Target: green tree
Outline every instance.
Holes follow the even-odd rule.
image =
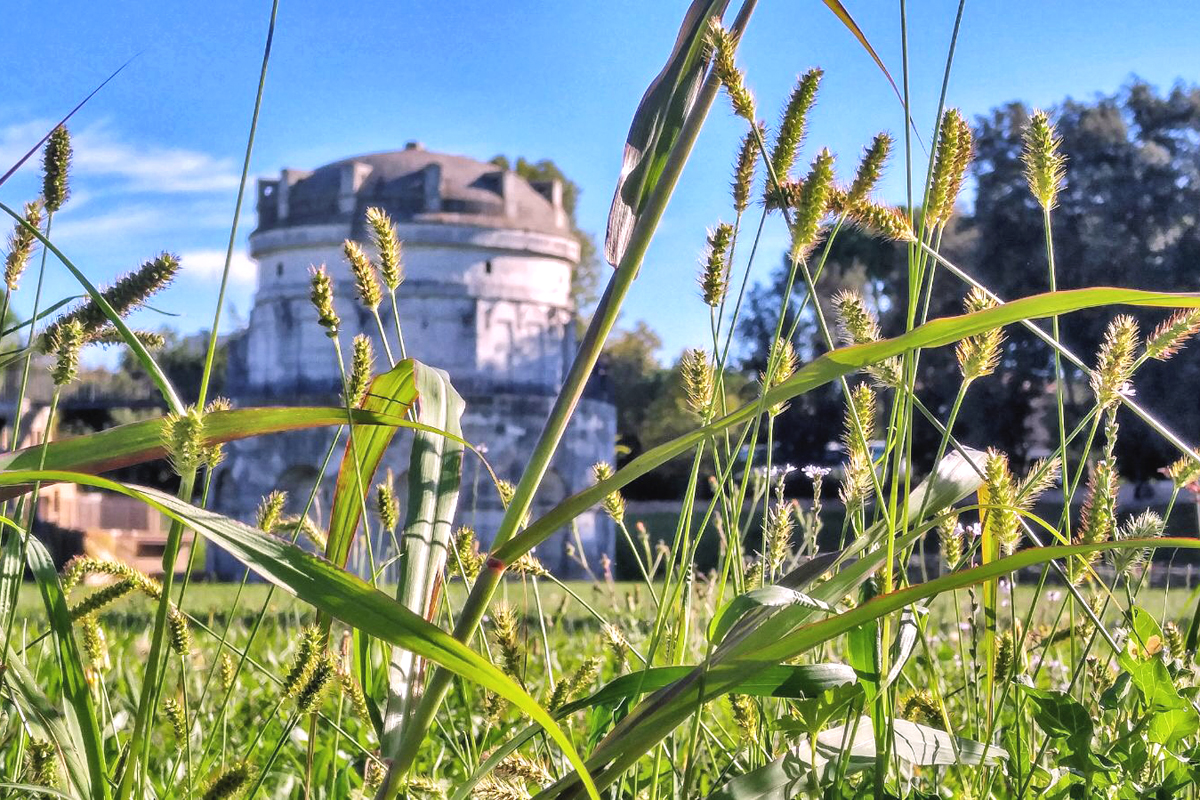
[[[514,166],[504,155],[498,155],[489,162],[503,169],[509,169],[527,180],[557,180],[561,181],[563,207],[573,234],[580,244],[580,260],[572,274],[571,296],[581,319],[597,300],[601,266],[596,244],[592,235],[580,229],[577,222],[576,214],[580,188],[574,181],[570,180],[552,160],[544,159],[534,162],[529,161],[523,157],[518,157]]]
[[[1053,112],[1067,158],[1066,186],[1052,215],[1059,287],[1070,289],[1094,284],[1174,291],[1194,291],[1197,287],[1196,267],[1200,254],[1200,87],[1176,85],[1164,95],[1145,82],[1136,80],[1118,93],[1086,102],[1068,100]],[[1026,189],[1020,161],[1021,134],[1031,112],[1022,103],[1008,103],[978,121],[975,172],[978,187],[973,224],[977,237],[972,263],[981,279],[1006,298],[1047,290],[1048,283],[1040,212]],[[1200,409],[1194,401],[1195,387],[1200,384],[1200,360],[1186,351],[1168,363],[1149,362],[1134,383],[1148,406],[1173,428],[1186,434],[1200,429]],[[1134,478],[1146,478],[1173,457],[1168,445],[1130,414],[1122,412],[1119,460],[1123,472]],[[1043,393],[1052,377],[1051,358],[1045,347],[1014,330],[1006,346],[1005,359],[1011,371]],[[1113,312],[1074,313],[1062,329],[1065,341],[1089,361]],[[1163,317],[1162,313],[1132,311],[1147,332]],[[1074,393],[1075,413],[1092,400],[1086,389]],[[1087,386],[1076,371],[1069,375],[1071,386]]]

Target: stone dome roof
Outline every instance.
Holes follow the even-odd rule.
[[[563,207],[560,181],[529,181],[510,171],[467,157],[426,151],[419,143],[411,142],[403,150],[350,157],[309,171],[284,169],[279,179],[259,179],[259,231],[302,225],[350,222],[356,239],[362,232],[363,214],[368,206],[382,206],[398,222],[437,222],[520,229],[569,235],[569,227]]]

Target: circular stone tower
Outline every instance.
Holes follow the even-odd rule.
[[[404,281],[397,292],[400,324],[408,356],[447,371],[466,404],[463,427],[466,440],[486,447],[486,456],[501,479],[518,480],[576,350],[570,277],[580,252],[562,205],[562,185],[557,181],[531,182],[494,165],[464,157],[429,152],[411,142],[401,151],[348,158],[310,171],[284,169],[279,178],[258,180],[258,226],[250,237],[250,253],[258,264],[257,290],[248,326],[231,344],[226,391],[237,405],[339,405],[341,382],[336,355],[309,300],[310,266],[325,264],[333,279],[342,348],[348,363],[351,337],[361,332],[373,338],[377,372],[388,368],[376,319],[357,302],[353,280],[342,253],[343,239],[355,239],[371,252],[363,222],[366,208],[378,205],[392,216],[403,244]],[[322,477],[320,471],[334,431],[321,429],[256,438],[227,445],[227,458],[214,477],[216,508],[248,521],[262,497],[276,488],[289,492],[288,513],[299,513],[317,480],[321,483],[310,515],[322,528],[326,524],[342,443]],[[602,380],[593,378],[535,500],[534,515],[588,485],[592,463],[614,459],[615,411]],[[612,558],[616,539],[610,520],[593,511],[538,548],[538,557],[559,575],[576,575],[583,568],[566,554],[570,543],[593,566],[603,553]],[[457,524],[472,525],[486,547],[504,512],[479,460],[466,453]],[[404,498],[410,435],[401,431],[380,468],[393,470]],[[209,569],[221,578],[241,573],[228,554],[210,548]],[[373,520],[373,554],[376,564],[392,555],[391,537],[380,538]],[[394,356],[400,356],[389,302],[379,308]],[[362,572],[365,553],[351,557]]]

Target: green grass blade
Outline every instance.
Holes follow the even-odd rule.
[[[65,768],[65,773],[78,798],[89,796],[90,788],[88,768],[80,757],[83,747],[77,732],[73,732],[61,712],[44,694],[20,656],[10,648],[4,660],[5,668],[4,680],[10,698],[55,747]]]
[[[56,650],[59,672],[65,697],[79,731],[79,738],[87,765],[89,783],[88,796],[100,800],[111,797],[102,737],[89,687],[84,674],[83,663],[74,635],[68,607],[50,555],[40,541],[30,535],[26,543],[27,561],[42,596],[57,645]]]
[[[641,213],[654,192],[669,155],[679,136],[686,118],[695,102],[709,59],[705,42],[709,19],[723,13],[728,0],[693,0],[684,18],[677,39],[665,65],[648,87],[634,114],[624,148],[622,169],[614,195],[607,226],[604,256],[614,266],[620,263]]]
[[[434,610],[432,606],[446,559],[461,483],[463,448],[454,439],[418,431],[413,440],[408,477],[408,505],[400,542],[401,552],[399,580],[396,591],[397,600],[422,618],[430,619]],[[419,698],[417,678],[425,666],[412,652],[395,647],[391,655],[387,707],[384,719],[381,750],[385,758],[394,757],[408,712]],[[418,364],[415,370],[419,420],[439,429],[461,434],[461,418],[466,405],[452,385],[448,373]]]
[[[362,507],[361,499],[367,495],[372,478],[385,452],[395,435],[394,428],[366,428],[352,432],[353,440],[348,439],[338,474],[331,511],[325,556],[339,566],[345,566],[354,538],[361,520]],[[375,378],[362,405],[362,409],[402,418],[418,399],[416,378],[417,362],[409,359],[400,362],[393,368]],[[355,454],[362,460],[355,466]],[[359,486],[360,473],[365,485]]]
[[[747,423],[757,417],[760,407],[781,403],[888,358],[921,348],[934,348],[954,343],[963,338],[1028,319],[1043,318],[1101,306],[1114,305],[1171,308],[1200,308],[1200,293],[1167,293],[1105,287],[1098,287],[1040,294],[1008,302],[989,310],[932,320],[903,335],[867,344],[844,347],[825,353],[802,367],[790,379],[767,392],[765,403],[751,402],[710,423],[641,454],[613,475],[564,500],[491,554],[506,565],[546,539],[584,511],[600,503],[603,498],[719,433],[734,426]]]
[[[122,425],[91,434],[54,440],[45,445],[45,468],[93,474],[163,458],[165,454],[162,438],[163,418]],[[212,444],[289,431],[346,424],[347,409],[334,407],[260,407],[214,412],[205,416],[206,443]],[[438,429],[423,423],[404,419],[401,415],[365,410],[352,410],[355,425],[413,429],[448,438],[474,451],[474,447],[452,432]],[[0,470],[8,471],[41,467],[43,446],[39,444],[0,455]],[[10,486],[0,490],[0,499],[17,496],[22,489]],[[400,403],[401,410],[408,405]]]

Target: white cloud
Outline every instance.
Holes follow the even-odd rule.
[[[138,231],[158,230],[177,220],[163,208],[148,206],[116,206],[112,210],[84,217],[69,216],[65,215],[61,222],[56,218],[52,232],[52,240],[108,239],[119,235],[123,236]]]
[[[98,177],[118,180],[116,190],[172,194],[223,191],[236,188],[240,178],[232,158],[215,156],[196,150],[129,141],[106,123],[100,122],[74,132],[74,172],[81,177]],[[14,163],[54,125],[54,121],[40,119],[0,126],[0,164],[6,168]],[[38,161],[36,154],[27,164]]]
[[[203,249],[183,252],[180,257],[182,274],[204,280],[219,281],[223,273],[226,251],[222,249]],[[230,266],[230,282],[242,284],[253,284],[257,275],[257,265],[244,251],[235,250]]]

